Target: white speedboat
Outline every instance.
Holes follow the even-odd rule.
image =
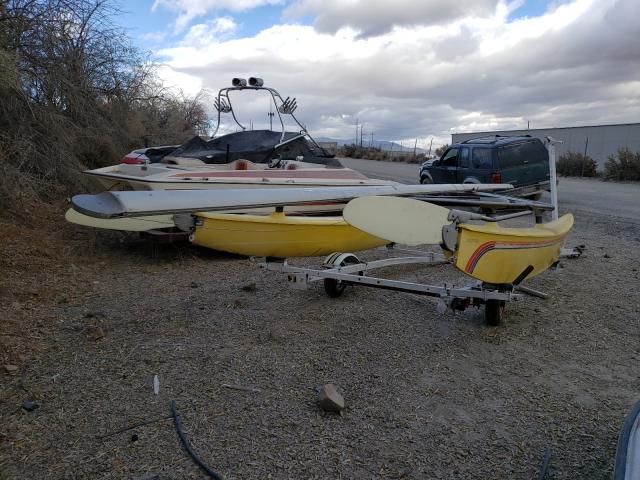
[[[218,126],[210,140],[197,136],[181,145],[146,148],[131,152],[125,156],[120,164],[84,172],[97,178],[107,190],[190,190],[232,188],[299,187],[372,186],[396,184],[390,181],[371,179],[356,171],[345,167],[314,140],[293,114],[297,106],[295,99],[283,99],[276,90],[263,86],[262,79],[250,78],[249,85],[242,79],[234,79],[232,87],[224,88],[219,91],[215,104],[218,114]],[[230,92],[263,91],[268,93],[281,127],[281,131],[263,130],[247,130],[239,121],[232,107]],[[337,202],[298,206],[295,210],[307,212],[324,213],[340,211],[343,205]],[[221,125],[221,114],[230,114],[240,131],[220,136],[216,135]],[[296,131],[286,131],[284,116],[294,121]]]

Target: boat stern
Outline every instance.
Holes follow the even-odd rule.
[[[482,225],[473,225],[463,224],[459,226],[458,246],[455,259],[455,266],[463,272],[485,283],[498,284],[512,284],[524,274],[526,278],[531,278],[543,272],[556,262],[559,257],[565,239],[573,224],[573,216],[568,214],[555,221],[529,228],[509,228],[490,223]],[[524,273],[531,268],[529,274]]]

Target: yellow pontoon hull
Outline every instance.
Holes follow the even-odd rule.
[[[455,257],[455,266],[463,272],[483,282],[495,284],[512,284],[530,265],[533,269],[525,278],[531,278],[546,270],[558,259],[565,239],[573,224],[573,215],[567,214],[557,220],[527,228],[506,228],[493,223],[486,223],[482,225],[459,224],[458,244]]]
[[[266,216],[256,215],[197,213],[199,221],[191,238],[192,243],[217,250],[248,256],[273,257],[289,257],[320,256],[335,252],[350,252],[370,249],[387,244],[388,241],[371,235],[349,225],[340,217],[303,217],[287,216],[282,213],[274,213]]]

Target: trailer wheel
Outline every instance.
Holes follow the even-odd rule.
[[[340,297],[343,293],[347,285],[348,284],[343,281],[331,278],[325,278],[323,284],[324,282],[324,288],[327,295],[332,298],[336,298]],[[335,266],[343,266],[347,265],[360,263],[359,259],[354,255],[347,256]]]
[[[500,325],[502,318],[502,311],[504,306],[504,302],[497,300],[487,300],[485,304],[485,320],[488,325],[492,326],[496,326]]]

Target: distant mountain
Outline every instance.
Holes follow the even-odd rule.
[[[405,144],[401,145],[399,143],[382,140],[374,140],[373,147],[388,151],[409,151],[413,151],[413,142],[410,146]],[[353,139],[346,140],[329,138],[327,137],[319,137],[314,139],[319,142],[337,142],[339,146],[348,145],[353,144]],[[426,153],[429,151],[418,147],[416,150],[417,153]],[[368,142],[363,137],[363,146],[366,147],[370,146],[370,142]]]

